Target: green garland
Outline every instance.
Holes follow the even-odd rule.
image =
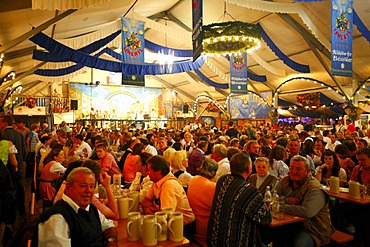
[[[204,39],[212,39],[224,37],[227,38],[223,41],[213,42],[210,43],[204,42],[203,46],[206,53],[230,53],[245,51],[256,46],[256,42],[250,42],[248,39],[243,41],[241,38],[242,36],[249,38],[249,37],[260,40],[260,30],[257,25],[238,21],[232,21],[234,22],[214,23],[209,25],[203,26],[204,34]],[[232,40],[228,40],[228,37],[232,37]],[[239,37],[239,40],[236,40],[235,37]]]

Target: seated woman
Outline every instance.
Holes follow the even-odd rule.
[[[134,180],[131,184],[130,188],[130,191],[140,191],[140,202],[142,201],[152,185],[153,182],[150,179],[148,175],[148,166],[147,162],[153,155],[147,152],[143,152],[138,155],[140,157],[137,161],[137,167],[138,171]]]
[[[184,188],[185,192],[187,191],[188,185],[191,179],[192,179],[192,175],[190,173],[186,172],[186,168],[188,167],[188,163],[187,154],[185,150],[180,150],[182,151],[177,151],[171,155],[170,162],[171,170],[174,175],[179,181]]]
[[[119,217],[119,213],[117,204],[113,193],[110,185],[111,177],[105,172],[101,173],[101,166],[97,162],[92,160],[88,160],[84,161],[79,160],[70,163],[67,169],[63,178],[66,179],[72,170],[77,167],[86,167],[93,171],[95,175],[96,181],[100,181],[100,182],[105,189],[107,196],[108,206],[105,205],[104,200],[101,200],[94,195],[93,194],[92,203],[107,219],[117,220]],[[66,187],[66,181],[64,180],[54,198],[54,204],[61,199]]]
[[[40,195],[45,200],[51,201],[56,193],[56,188],[61,181],[61,176],[65,173],[66,169],[61,163],[65,160],[65,156],[63,150],[58,147],[51,150],[49,157],[52,160],[48,162],[42,170],[40,177],[39,191]]]
[[[348,147],[342,144],[340,144],[335,146],[334,151],[336,155],[338,158],[341,169],[342,168],[346,171],[347,177],[347,181],[348,181],[355,166],[356,166],[352,159],[348,157]]]
[[[139,154],[144,150],[144,145],[141,143],[136,143],[133,148],[132,151],[132,153],[128,154],[123,167],[123,171],[124,181],[127,186],[128,187],[129,187],[135,178],[136,174],[138,171],[137,167],[137,163],[139,158]]]
[[[248,179],[248,182],[255,186],[262,195],[264,195],[266,190],[266,188],[268,185],[271,189],[272,192],[273,190],[276,185],[279,179],[275,176],[270,174],[269,172],[270,168],[269,161],[267,158],[263,157],[258,157],[255,161],[255,163],[254,163],[257,173],[250,175]]]
[[[329,150],[326,150],[322,155],[322,165],[317,167],[316,169],[316,173],[315,177],[319,180],[321,184],[326,185],[328,185],[327,181],[329,180],[331,176],[334,176],[339,177],[340,185],[340,186],[344,186],[345,185],[347,181],[347,177],[346,173],[344,169],[340,167],[339,161],[336,155],[333,151]]]
[[[212,181],[212,180],[216,174],[218,168],[218,164],[214,160],[210,159],[205,159],[202,164],[201,168],[200,175],[194,176],[190,182],[188,186],[188,191],[187,195],[188,197],[189,203],[192,209],[196,219],[196,226],[195,241],[202,246],[207,246],[206,240],[208,220],[210,215],[212,204],[216,186],[216,183]]]
[[[272,149],[269,155],[268,160],[269,158],[270,173],[280,179],[281,178],[287,176],[289,171],[289,168],[284,161],[285,161],[288,156],[286,150],[283,146],[279,145],[275,145]]]
[[[163,152],[163,156],[168,163],[170,163],[170,159],[173,153],[177,152],[176,151],[174,148],[170,147],[168,148]]]

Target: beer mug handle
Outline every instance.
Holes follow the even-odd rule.
[[[360,185],[360,194],[364,195],[365,194],[367,193],[367,189],[365,185]]]
[[[159,223],[155,223],[157,231],[156,235],[158,239],[159,235],[161,235],[162,231],[162,228],[160,224]]]
[[[170,219],[168,223],[168,228],[173,235],[175,235],[174,231],[172,229],[172,223],[174,220],[175,219]]]
[[[131,232],[130,231],[130,226],[132,223],[132,221],[129,221],[127,225],[127,232],[130,237],[132,236]]]
[[[132,198],[128,198],[129,200],[129,210],[128,211],[130,212],[134,204],[134,200]]]

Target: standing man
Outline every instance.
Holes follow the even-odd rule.
[[[252,162],[252,170],[251,174],[255,174],[256,173],[256,169],[254,165],[256,158],[260,156],[259,155],[260,146],[256,140],[250,140],[245,144],[245,148],[244,149],[249,155]]]
[[[38,246],[117,246],[117,232],[112,220],[106,219],[104,215],[99,212],[91,202],[93,196],[96,181],[94,173],[89,169],[85,167],[79,167],[72,170],[67,179],[67,183],[65,193],[60,200],[41,217],[38,229]]]
[[[63,132],[67,133],[71,132],[71,130],[68,125],[67,125],[65,121],[62,121],[60,125],[60,129],[64,131]]]
[[[35,123],[31,124],[31,131],[28,136],[26,140],[27,152],[28,152],[26,160],[26,165],[27,163],[25,177],[28,178],[32,178],[33,176],[35,163],[36,147],[39,141],[38,134],[37,132],[39,131],[40,127],[39,123]]]
[[[205,158],[204,155],[208,148],[208,142],[206,141],[200,141],[198,144],[196,149],[195,149],[189,154],[188,159],[188,166],[185,170],[193,176],[198,175],[200,174],[202,162],[203,162]]]
[[[26,140],[28,135],[29,135],[30,131],[30,129],[26,127],[24,122],[22,121],[18,121],[14,124],[16,124],[16,127],[17,131],[18,131],[23,135],[24,139],[25,140]]]
[[[290,139],[287,147],[289,152],[289,156],[287,160],[285,160],[285,163],[289,166],[291,158],[297,155],[303,156],[303,157],[307,158],[308,161],[310,165],[311,173],[314,177],[315,173],[315,167],[313,159],[308,155],[300,152],[300,143],[298,139]]]
[[[216,182],[221,176],[226,174],[230,174],[230,165],[229,161],[227,157],[227,151],[226,147],[222,144],[215,144],[212,150],[211,158],[217,162],[218,164],[218,169],[213,181]]]
[[[234,138],[238,138],[239,133],[238,130],[235,129],[233,125],[234,124],[233,121],[230,121],[228,125],[229,125],[229,129],[226,132],[226,136],[227,134],[230,138],[230,139]]]
[[[247,142],[245,146],[245,150],[249,155],[251,159],[252,163],[254,163],[254,162],[259,155],[259,152],[260,146],[256,140],[251,140]]]
[[[284,196],[287,203],[284,211],[288,214],[307,218],[307,221],[302,222],[298,227],[295,225],[289,229],[285,229],[286,236],[279,235],[279,240],[285,241],[288,246],[321,246],[329,243],[334,229],[331,223],[329,208],[329,197],[322,187],[318,180],[311,176],[310,165],[308,161],[304,156],[296,155],[290,159],[289,175],[283,178],[276,187],[277,191],[280,196]]]
[[[18,152],[19,153],[15,153],[18,164],[18,173],[11,173],[12,178],[14,184],[16,188],[16,197],[19,215],[24,217],[26,212],[25,209],[25,197],[24,188],[21,182],[22,174],[22,167],[23,163],[26,159],[27,153],[24,136],[19,132],[13,128],[14,119],[11,115],[7,115],[0,118],[0,127],[4,132],[5,139],[11,141],[15,146]]]
[[[262,246],[261,239],[259,234],[258,225],[266,225],[271,223],[272,219],[271,214],[264,201],[262,196],[254,186],[246,182],[246,178],[251,174],[251,161],[247,154],[243,153],[238,153],[232,157],[230,163],[231,173],[220,178],[217,183],[207,230],[207,244],[212,247],[219,246]]]

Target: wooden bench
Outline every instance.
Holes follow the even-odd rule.
[[[349,242],[354,240],[354,237],[352,235],[342,232],[338,230],[334,230],[336,231],[331,235],[331,243],[337,244],[341,244]]]

